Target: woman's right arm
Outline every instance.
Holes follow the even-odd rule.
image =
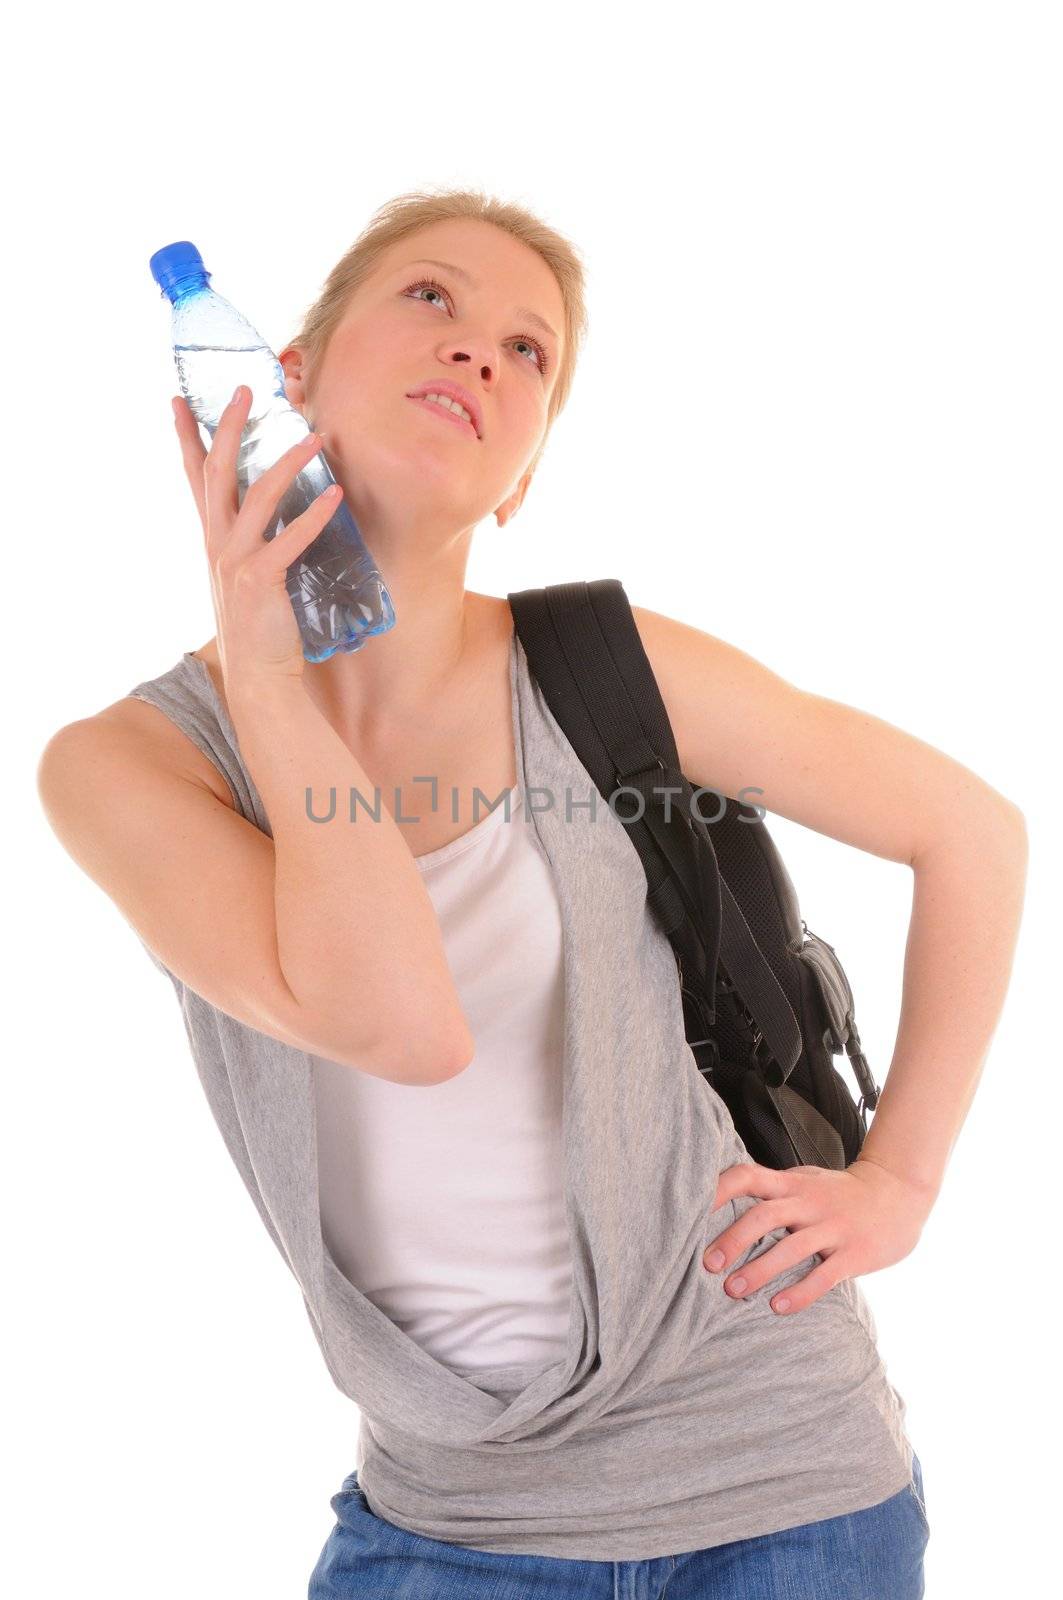
[[[288,450],[239,497],[235,465],[252,395],[242,386],[223,413],[208,452],[186,402],[173,405],[184,463],[203,527],[227,703],[245,761],[267,809],[273,840],[225,804],[189,764],[190,742],[172,737],[162,716],[152,732],[117,705],[58,730],[41,755],[37,784],[49,821],[71,855],[115,902],[146,944],[179,979],[228,1014],[280,1040],[401,1084],[433,1084],[455,1075],[470,1062],[475,1047],[450,974],[434,907],[399,827],[382,806],[380,823],[315,822],[307,815],[306,789],[311,788],[317,814],[330,789],[373,795],[372,781],[305,692],[302,642],[286,584],[286,571],[322,530],[337,504],[322,494],[271,539],[265,536],[283,492],[321,446],[312,434]]]
[[[132,723],[117,706],[61,728],[46,745],[37,768],[38,789],[49,823],[72,858],[102,888],[150,949],[176,977],[228,1015],[285,1043],[401,1084],[429,1086],[455,1075],[469,1063],[474,1047],[447,964],[441,933],[425,884],[399,828],[383,806],[379,823],[364,813],[351,825],[338,798],[353,785],[369,798],[373,783],[295,679],[286,684],[264,684],[229,705],[243,756],[269,815],[273,839],[217,797],[195,770],[176,755],[177,735]],[[338,787],[334,821],[315,824],[306,814],[304,787],[312,784],[318,814],[330,785]]]

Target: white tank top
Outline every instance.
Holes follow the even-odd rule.
[[[500,1365],[547,1363],[564,1357],[572,1276],[565,1208],[561,1119],[564,998],[561,916],[550,867],[534,826],[526,823],[521,793],[514,791],[450,844],[416,858],[441,926],[447,960],[475,1041],[475,1056],[466,1071],[440,1085],[410,1088],[313,1056],[322,1233],[341,1271],[415,1342],[445,1364],[469,1373]]]

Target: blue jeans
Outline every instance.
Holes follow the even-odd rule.
[[[711,1600],[923,1600],[923,1557],[929,1539],[921,1467],[916,1455],[911,1482],[893,1496],[869,1508],[772,1533],[672,1556],[616,1562],[486,1552],[413,1534],[373,1515],[353,1472],[329,1503],[338,1517],[309,1580],[308,1600],[478,1600]]]

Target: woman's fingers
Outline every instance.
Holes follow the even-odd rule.
[[[261,553],[277,540],[265,540],[266,529],[275,523],[279,503],[298,475],[321,451],[322,441],[317,435],[309,434],[287,450],[258,478],[249,486],[218,555],[235,563],[248,559],[259,560]]]
[[[247,385],[240,385],[221,415],[210,446],[203,459],[202,472],[206,511],[206,533],[209,559],[216,560],[227,542],[227,535],[239,511],[236,463],[252,393]]]
[[[300,515],[284,526],[272,540],[264,543],[262,552],[254,558],[260,564],[265,581],[282,583],[289,567],[320,533],[336,510],[342,497],[342,491],[339,485],[330,485],[310,503]]]
[[[176,430],[182,454],[182,461],[195,501],[205,537],[207,527],[203,464],[207,453],[201,438],[198,424],[185,399],[180,395],[171,400]]]

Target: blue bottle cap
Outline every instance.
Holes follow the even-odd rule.
[[[212,276],[205,268],[201,254],[190,241],[177,241],[162,248],[153,254],[149,263],[155,281],[160,285],[161,293],[173,300],[180,285],[197,278],[207,281]]]

